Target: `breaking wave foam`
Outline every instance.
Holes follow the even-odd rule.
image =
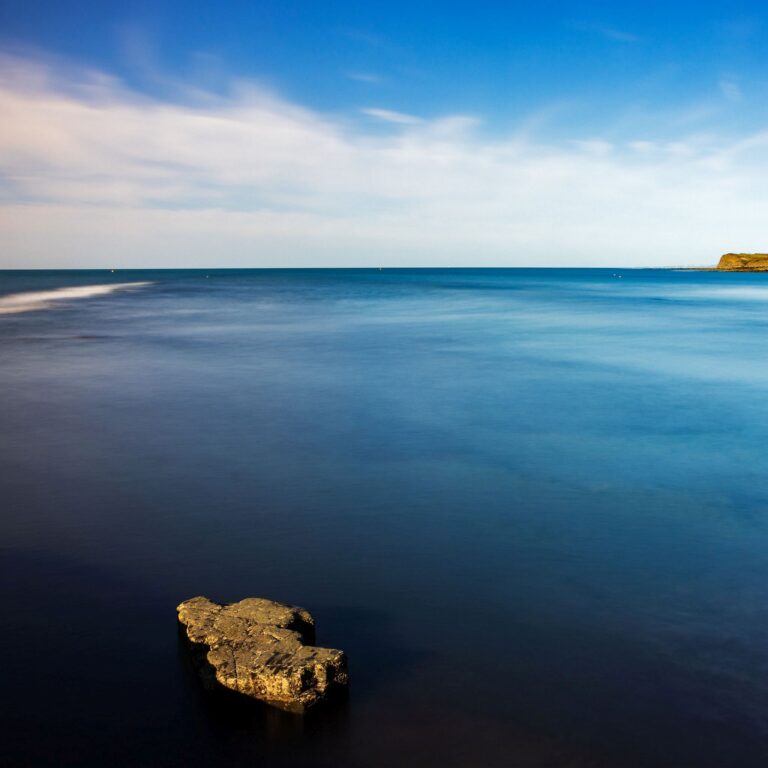
[[[12,314],[38,310],[47,309],[56,302],[94,297],[109,294],[116,291],[127,289],[144,287],[153,284],[150,282],[135,282],[131,283],[123,283],[68,287],[43,291],[33,291],[0,296],[0,314]]]

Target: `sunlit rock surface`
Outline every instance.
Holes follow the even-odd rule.
[[[724,271],[768,271],[768,254],[743,254],[729,253],[722,256],[716,269]]]
[[[341,650],[314,647],[314,621],[310,613],[304,609],[260,598],[248,598],[236,603],[224,605],[215,603],[204,597],[195,597],[180,604],[177,608],[179,622],[192,646],[194,656],[204,680],[214,686],[214,681],[232,690],[284,709],[301,712],[327,698],[348,684],[346,654]]]

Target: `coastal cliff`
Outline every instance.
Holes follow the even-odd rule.
[[[747,272],[764,271],[768,271],[768,254],[764,254],[756,253],[752,254],[734,253],[728,253],[721,257],[716,269],[720,271],[743,271]]]

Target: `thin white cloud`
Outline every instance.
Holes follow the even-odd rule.
[[[614,148],[613,143],[600,139],[589,139],[585,140],[574,140],[573,144],[584,152],[595,157],[607,157],[613,152]]]
[[[630,43],[639,42],[641,38],[635,34],[609,27],[596,27],[596,30],[606,38],[620,42],[628,42]]]
[[[361,108],[361,113],[381,121],[401,125],[415,125],[425,122],[419,117],[397,111],[380,108]]]
[[[378,85],[384,83],[384,78],[377,74],[369,72],[350,71],[345,73],[346,77],[351,80],[371,84]]]
[[[742,100],[742,91],[740,85],[735,79],[729,78],[721,78],[718,84],[722,95],[729,101],[734,102],[738,102]]]
[[[487,136],[476,118],[460,115],[431,119],[395,120],[386,132],[301,107],[244,82],[235,85],[229,97],[215,96],[183,103],[148,100],[101,73],[68,71],[64,80],[51,65],[26,59],[0,61],[0,267],[100,266],[549,265],[711,264],[721,252],[765,249],[768,196],[763,182],[768,161],[768,130],[729,140],[686,135],[662,140],[648,133],[620,141],[578,136],[553,144],[512,126],[506,138]],[[391,117],[387,110],[376,110],[375,119]]]
[[[618,42],[631,43],[635,43],[640,42],[642,38],[636,34],[599,23],[591,22],[572,22],[572,26],[578,30],[599,35],[606,39]]]
[[[356,43],[360,43],[373,48],[382,48],[391,47],[392,43],[388,40],[380,35],[360,29],[352,28],[337,28],[336,33]]]

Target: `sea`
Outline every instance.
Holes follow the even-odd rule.
[[[678,270],[578,269],[210,270],[0,271],[0,763],[5,766],[166,766],[627,768],[764,768],[768,763],[768,275]],[[302,606],[315,616],[318,645],[346,650],[351,668],[347,699],[300,717],[235,696],[223,700],[202,688],[177,630],[175,605],[198,594],[225,603],[256,595]]]

